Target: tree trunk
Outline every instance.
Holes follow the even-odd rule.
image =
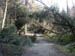
[[[27,34],[27,24],[25,24],[25,26],[24,33]]]
[[[70,28],[70,29],[74,38],[75,38],[75,28],[73,27]]]
[[[6,0],[6,4],[5,8],[4,17],[2,23],[2,30],[4,28],[5,24],[6,17],[7,13],[8,4],[8,0]]]

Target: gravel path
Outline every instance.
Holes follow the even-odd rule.
[[[55,45],[51,43],[46,43],[46,41],[41,40],[44,38],[40,38],[42,39],[38,42],[40,43],[34,43],[34,45],[27,50],[24,54],[23,56],[69,56],[67,55],[58,49],[54,47],[56,46]],[[38,40],[39,40],[39,39],[38,38]]]

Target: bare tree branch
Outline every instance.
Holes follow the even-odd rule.
[[[49,6],[47,6],[44,2],[37,0],[35,0],[41,3],[43,5],[45,6],[43,7],[49,8]]]

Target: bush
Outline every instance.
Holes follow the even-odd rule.
[[[0,43],[0,51],[2,54],[4,56],[21,56],[22,55],[24,50],[23,51],[23,47],[17,46],[12,44],[8,44]],[[3,52],[1,52],[1,51],[2,51]]]
[[[6,26],[1,32],[0,37],[0,52],[2,49],[4,55],[5,54],[4,56],[17,56],[15,55],[20,56],[22,55],[20,54],[24,53],[21,51],[23,51],[23,47],[26,45],[30,45],[31,44],[31,40],[29,39],[25,36],[20,36],[16,34],[16,30],[17,31],[15,26],[13,25],[8,25],[10,26]],[[6,52],[6,50],[7,50],[7,51]],[[8,54],[6,54],[6,53],[7,53]]]
[[[45,35],[45,39],[48,41],[53,42],[55,42],[56,39],[54,39],[58,36],[56,34],[53,33]]]
[[[75,41],[75,39],[71,33],[67,34],[66,34],[62,36],[58,39],[58,43],[59,42],[62,44],[67,44],[71,43]]]
[[[27,36],[20,36],[16,34],[17,29],[16,28],[14,25],[10,25],[6,27],[1,31],[0,37],[1,35],[0,39],[0,43],[4,43],[17,45],[21,45],[22,42],[24,42],[23,45],[29,41],[30,42],[29,38],[27,41]]]
[[[66,47],[70,50],[71,54],[73,51],[75,54],[75,42],[70,44],[69,43]]]
[[[27,22],[28,21],[24,18],[20,18],[22,19],[17,19],[15,22],[15,26],[16,26],[18,30],[22,28],[22,26],[24,26]]]
[[[12,35],[12,34],[16,33],[17,30],[15,25],[12,24],[7,26],[1,31],[1,35],[6,36]]]

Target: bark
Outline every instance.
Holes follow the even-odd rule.
[[[5,24],[6,17],[7,13],[8,4],[8,0],[6,0],[6,4],[5,8],[4,17],[2,23],[2,30],[4,28]]]
[[[25,24],[24,30],[24,34],[27,34],[27,24]]]

